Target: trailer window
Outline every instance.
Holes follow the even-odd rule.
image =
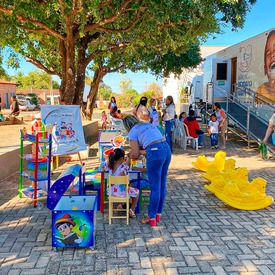
[[[227,65],[229,64],[225,63],[217,63],[217,75],[216,80],[227,80]]]

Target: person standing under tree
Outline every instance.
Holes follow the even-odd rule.
[[[149,112],[147,108],[146,107],[148,101],[147,97],[142,96],[139,103],[133,112],[134,115],[141,121],[145,122],[149,122],[150,120]]]
[[[112,112],[113,114],[113,110],[116,106],[117,107],[116,101],[115,97],[111,97],[110,101],[108,105],[108,108],[111,116]]]
[[[166,99],[166,108],[162,110],[163,114],[163,119],[165,122],[165,134],[166,140],[169,146],[170,146],[171,152],[173,152],[172,145],[172,129],[174,125],[175,111],[175,107],[174,103],[173,98],[172,96],[167,96]]]

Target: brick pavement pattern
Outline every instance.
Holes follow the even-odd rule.
[[[203,187],[206,182],[201,176],[201,172],[192,167],[191,162],[196,160],[198,154],[205,154],[210,160],[216,151],[211,150],[209,139],[205,139],[206,146],[198,152],[190,148],[185,151],[175,145],[172,161],[169,171],[165,209],[161,223],[155,228],[139,224],[140,217],[146,214],[147,206],[137,219],[131,219],[128,227],[124,221],[115,220],[112,225],[108,225],[108,212],[107,207],[104,215],[97,213],[96,250],[84,249],[61,249],[57,252],[53,251],[51,245],[51,213],[44,204],[42,209],[33,209],[31,200],[17,197],[17,189],[18,175],[14,174],[0,182],[0,274],[16,275],[45,274],[124,274],[140,275],[159,274],[266,274],[275,274],[275,250],[274,205],[266,209],[258,211],[240,211],[227,206]],[[226,152],[228,157],[236,158],[236,167],[248,167],[250,180],[256,177],[264,177],[268,182],[266,193],[275,197],[274,176],[274,160],[261,160],[256,149],[247,149],[246,144],[229,136]],[[91,158],[84,160],[88,167],[94,167],[99,164],[96,156],[97,148],[96,143],[91,146]],[[72,162],[62,165],[56,173],[64,170]],[[30,184],[26,180],[25,185]]]

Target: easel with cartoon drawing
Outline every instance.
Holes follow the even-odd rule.
[[[80,112],[80,107],[75,105],[41,105],[41,111],[42,119],[44,123],[53,125],[52,144],[52,154],[55,159],[56,167],[59,167],[59,155],[66,155],[77,154],[81,165],[82,165],[82,161],[80,151],[87,150],[85,141]]]

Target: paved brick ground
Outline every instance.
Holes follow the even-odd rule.
[[[155,228],[139,224],[139,220],[146,210],[135,219],[131,219],[129,227],[122,221],[115,221],[112,225],[108,224],[108,212],[104,216],[98,214],[96,238],[96,250],[84,249],[70,249],[54,252],[51,247],[51,212],[44,206],[41,210],[33,208],[29,199],[17,199],[17,175],[15,174],[0,182],[0,274],[117,274],[220,274],[275,274],[275,250],[274,205],[266,209],[258,211],[241,211],[228,207],[207,191],[203,186],[207,182],[200,177],[201,173],[191,166],[191,162],[196,160],[198,153],[189,147],[186,151],[176,146],[169,172],[168,181],[168,192],[162,222]],[[275,196],[274,177],[274,160],[261,160],[256,149],[247,149],[245,144],[238,140],[230,138],[227,144],[227,156],[235,158],[237,167],[243,166],[248,168],[250,179],[261,176],[268,180],[267,194]],[[97,144],[91,147],[91,157],[85,160],[86,164],[91,167],[99,164],[96,158]],[[198,152],[212,158],[215,152],[208,145]],[[63,164],[56,173],[64,169],[69,164]]]

